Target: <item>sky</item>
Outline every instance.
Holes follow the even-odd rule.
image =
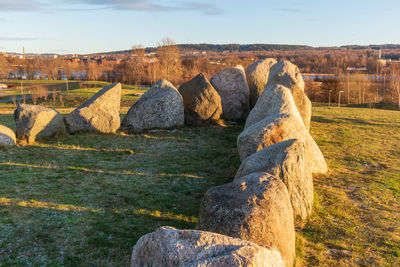
[[[164,37],[169,37],[179,44],[187,43],[240,44],[264,43],[271,44],[292,44],[318,46],[358,45],[400,43],[400,0],[367,1],[363,0],[216,0],[169,0],[0,0],[0,52],[21,52],[24,46],[26,53],[52,53],[63,54],[76,53],[80,54],[124,50],[130,49],[133,45],[141,45],[147,47],[155,47]]]

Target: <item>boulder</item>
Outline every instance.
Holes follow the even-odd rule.
[[[287,187],[291,201],[295,221],[300,227],[304,222],[311,213],[313,202],[313,189],[312,168],[307,156],[307,152],[305,144],[302,140],[294,139],[290,139],[269,146],[251,155],[244,160],[236,173],[235,180],[255,172],[265,172],[281,179]]]
[[[14,132],[14,131],[7,127],[2,125],[0,125],[0,148],[7,148],[15,145],[16,143],[16,136]]]
[[[219,119],[222,113],[222,109],[221,100],[220,96],[205,76],[201,73],[194,78],[192,80],[182,84],[179,88],[179,91],[183,98],[184,107],[185,113],[185,120],[186,124],[191,125],[199,125],[207,123],[214,122]]]
[[[244,118],[248,115],[249,109],[249,98],[250,94],[245,75],[244,70],[242,66],[236,66],[238,67],[224,69],[212,77],[210,81],[220,96],[221,98],[223,113],[223,117],[228,120],[239,120]]]
[[[267,117],[283,113],[288,113],[300,116],[297,118],[301,119],[301,118],[295,103],[291,92],[288,88],[278,84],[276,84],[267,88],[263,91],[256,104],[249,114],[246,120],[245,127],[246,128],[262,120]]]
[[[250,108],[254,107],[259,97],[263,91],[268,81],[270,69],[273,65],[277,63],[276,59],[272,58],[265,58],[267,59],[262,59],[255,62],[249,66],[245,70],[247,81],[250,91]]]
[[[17,139],[24,143],[32,143],[42,138],[46,138],[56,136],[66,136],[66,131],[65,126],[63,120],[63,116],[59,112],[54,109],[41,106],[37,105],[19,104],[14,112],[14,118],[16,125],[16,135]]]
[[[283,113],[267,117],[245,129],[238,137],[237,144],[240,158],[242,162],[249,156],[264,148],[274,144],[280,142],[290,139],[299,139],[305,142],[307,152],[307,156],[311,164],[313,173],[326,173],[328,170],[325,160],[317,144],[305,128],[304,123],[295,115],[288,113]]]
[[[293,266],[295,251],[295,233],[293,217],[293,212],[288,191],[284,183],[278,178],[266,173],[254,173],[227,184],[211,188],[206,193],[201,204],[197,228],[203,230],[230,236],[253,242],[259,245],[271,247],[279,251],[286,266]]]
[[[295,103],[299,111],[307,130],[309,130],[311,121],[312,106],[311,102],[307,96],[304,92],[304,82],[301,74],[297,66],[293,64],[289,61],[280,61],[271,68],[269,78],[266,87],[269,87],[278,84],[282,85],[290,89],[292,93]]]
[[[305,91],[304,90],[305,86],[304,81],[298,67],[289,61],[285,60],[284,61],[280,61],[271,67],[268,79],[267,85],[280,84],[288,88],[290,88],[295,85],[299,86],[301,90]]]
[[[169,81],[162,79],[155,84],[145,93],[141,97],[129,110],[122,123],[122,127],[130,133],[140,133],[146,131],[146,130],[171,128],[175,126],[182,126],[184,123],[184,106],[182,97],[178,91]]]
[[[67,129],[69,133],[84,132],[114,133],[120,128],[120,113],[121,91],[121,83],[116,83],[103,88],[68,115],[64,119]]]
[[[154,232],[141,237],[133,248],[131,262],[131,267],[155,266],[172,267],[178,266],[209,267],[220,267],[253,266],[251,267],[283,266],[282,258],[277,250],[260,246],[250,242],[210,232],[191,230],[180,230],[170,227],[161,227]]]

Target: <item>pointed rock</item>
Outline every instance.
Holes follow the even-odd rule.
[[[121,90],[121,83],[117,83],[105,87],[99,91],[92,97],[81,105],[68,115],[64,119],[67,129],[69,133],[84,132],[114,133],[120,128],[120,112]]]
[[[267,59],[262,59],[255,62],[246,68],[245,73],[246,73],[246,77],[250,91],[250,106],[251,110],[255,105],[259,97],[263,91],[268,81],[269,73],[272,66],[277,63],[277,60],[273,58],[265,58]]]
[[[283,113],[287,113],[297,115],[299,115],[298,118],[301,119],[300,115],[294,101],[293,96],[290,89],[279,84],[275,84],[267,88],[263,91],[256,104],[247,117],[245,125],[245,129],[254,124],[262,120],[267,117]]]
[[[205,76],[201,73],[194,78],[190,81],[182,84],[179,88],[179,91],[183,98],[184,107],[185,111],[185,120],[186,124],[191,125],[199,125],[208,123],[212,123],[219,119],[222,113],[222,109],[221,100],[220,96]]]
[[[302,118],[306,128],[309,131],[310,128],[312,108],[311,102],[307,96],[304,92],[304,81],[300,72],[297,66],[293,64],[289,61],[281,61],[272,66],[266,88],[279,84],[284,86],[290,89],[291,91],[296,105]]]
[[[286,113],[269,116],[245,129],[238,137],[237,142],[240,159],[243,161],[251,155],[264,148],[274,144],[280,142],[290,139],[299,139],[304,141],[306,145],[307,155],[308,158],[311,163],[313,173],[326,173],[328,170],[325,160],[318,146],[305,128],[303,122],[296,116]]]

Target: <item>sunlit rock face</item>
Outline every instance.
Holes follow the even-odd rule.
[[[65,124],[69,133],[84,132],[114,133],[120,128],[120,112],[121,90],[121,84],[117,83],[105,87],[98,92],[92,97],[64,118]]]
[[[278,251],[272,248],[259,246],[251,242],[245,241],[240,239],[209,232],[193,230],[180,230],[170,227],[161,227],[154,232],[141,237],[133,248],[131,260],[131,267],[156,266],[171,267],[180,266],[209,267],[243,267],[247,266],[260,267],[280,267],[285,266]]]
[[[17,139],[21,142],[30,144],[42,138],[46,138],[56,136],[62,136],[66,135],[66,131],[65,126],[63,120],[63,116],[57,111],[53,109],[37,105],[20,104],[14,112],[14,118],[16,125],[16,135]]]
[[[129,133],[139,133],[153,129],[166,129],[184,125],[184,106],[182,97],[178,91],[169,81],[162,79],[155,84],[145,93],[141,97],[129,110],[122,122],[122,128]]]

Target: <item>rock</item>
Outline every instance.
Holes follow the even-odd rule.
[[[0,125],[0,148],[7,148],[15,145],[16,143],[16,136],[14,132],[14,131],[7,127],[2,125]]]
[[[301,118],[295,103],[290,89],[278,84],[276,84],[267,88],[263,91],[256,104],[247,117],[245,125],[245,129],[254,124],[262,120],[267,117],[283,113],[287,113],[297,115],[300,120]]]
[[[182,126],[184,123],[184,106],[182,97],[178,91],[169,81],[162,79],[155,84],[145,93],[142,96],[129,110],[122,123],[122,127],[130,133],[140,133],[147,130],[171,128],[175,126]]]
[[[238,67],[224,69],[212,77],[210,81],[220,96],[221,98],[223,113],[223,117],[228,120],[239,120],[244,118],[248,115],[249,109],[249,94],[250,96],[249,88],[247,84],[245,74],[242,66],[236,66]]]
[[[304,123],[296,115],[285,113],[282,114],[272,115],[254,124],[247,128],[238,136],[237,143],[240,158],[242,162],[249,156],[264,148],[274,144],[280,142],[290,139],[299,139],[305,142],[307,152],[307,156],[311,164],[313,173],[326,173],[328,170],[325,160],[318,146],[305,128]]]
[[[211,123],[219,119],[222,113],[222,109],[221,100],[220,96],[205,76],[201,73],[194,78],[190,81],[183,84],[179,87],[179,91],[183,98],[184,107],[185,111],[185,120],[186,124],[191,125],[200,125],[206,123]]]
[[[250,242],[210,232],[191,230],[180,230],[170,227],[161,227],[154,232],[141,237],[133,248],[131,262],[131,267],[160,266],[167,267],[183,266],[204,267],[210,267],[261,266],[265,267],[270,266],[283,266],[283,262],[279,252],[273,249],[262,247]]]
[[[277,84],[283,85],[291,90],[295,103],[299,111],[307,130],[309,130],[311,121],[312,106],[311,102],[307,96],[304,92],[304,82],[301,74],[297,66],[293,64],[289,61],[280,61],[271,68],[269,78],[267,83],[266,88]]]
[[[287,187],[292,204],[295,221],[298,225],[302,225],[311,213],[313,202],[313,189],[312,168],[307,156],[306,146],[303,141],[296,139],[290,139],[269,146],[251,155],[244,160],[235,176],[235,180],[255,172],[265,172],[281,179]]]
[[[66,136],[66,131],[65,126],[63,120],[63,116],[59,112],[54,109],[41,106],[37,105],[19,104],[14,112],[14,118],[16,125],[16,135],[17,139],[24,143],[32,143],[42,138],[46,138],[56,136]]]
[[[263,92],[268,80],[270,69],[273,65],[277,63],[276,59],[269,58],[259,60],[247,67],[245,71],[248,85],[250,90],[250,108],[253,108],[255,106],[258,99],[262,92]]]
[[[121,91],[121,83],[117,83],[105,87],[99,91],[92,97],[86,101],[72,112],[64,118],[68,133],[85,132],[114,133],[120,128],[120,113]]]
[[[270,72],[268,79],[267,85],[280,84],[288,88],[290,88],[295,85],[299,86],[303,91],[305,87],[303,78],[297,66],[291,63],[290,61],[284,60],[285,61],[280,61],[271,67]]]
[[[250,241],[260,245],[271,247],[279,251],[286,266],[293,266],[295,251],[295,234],[292,207],[290,201],[289,194],[285,185],[280,179],[266,173],[254,173],[227,184],[211,188],[206,193],[201,204],[197,227],[198,229],[222,234]]]

